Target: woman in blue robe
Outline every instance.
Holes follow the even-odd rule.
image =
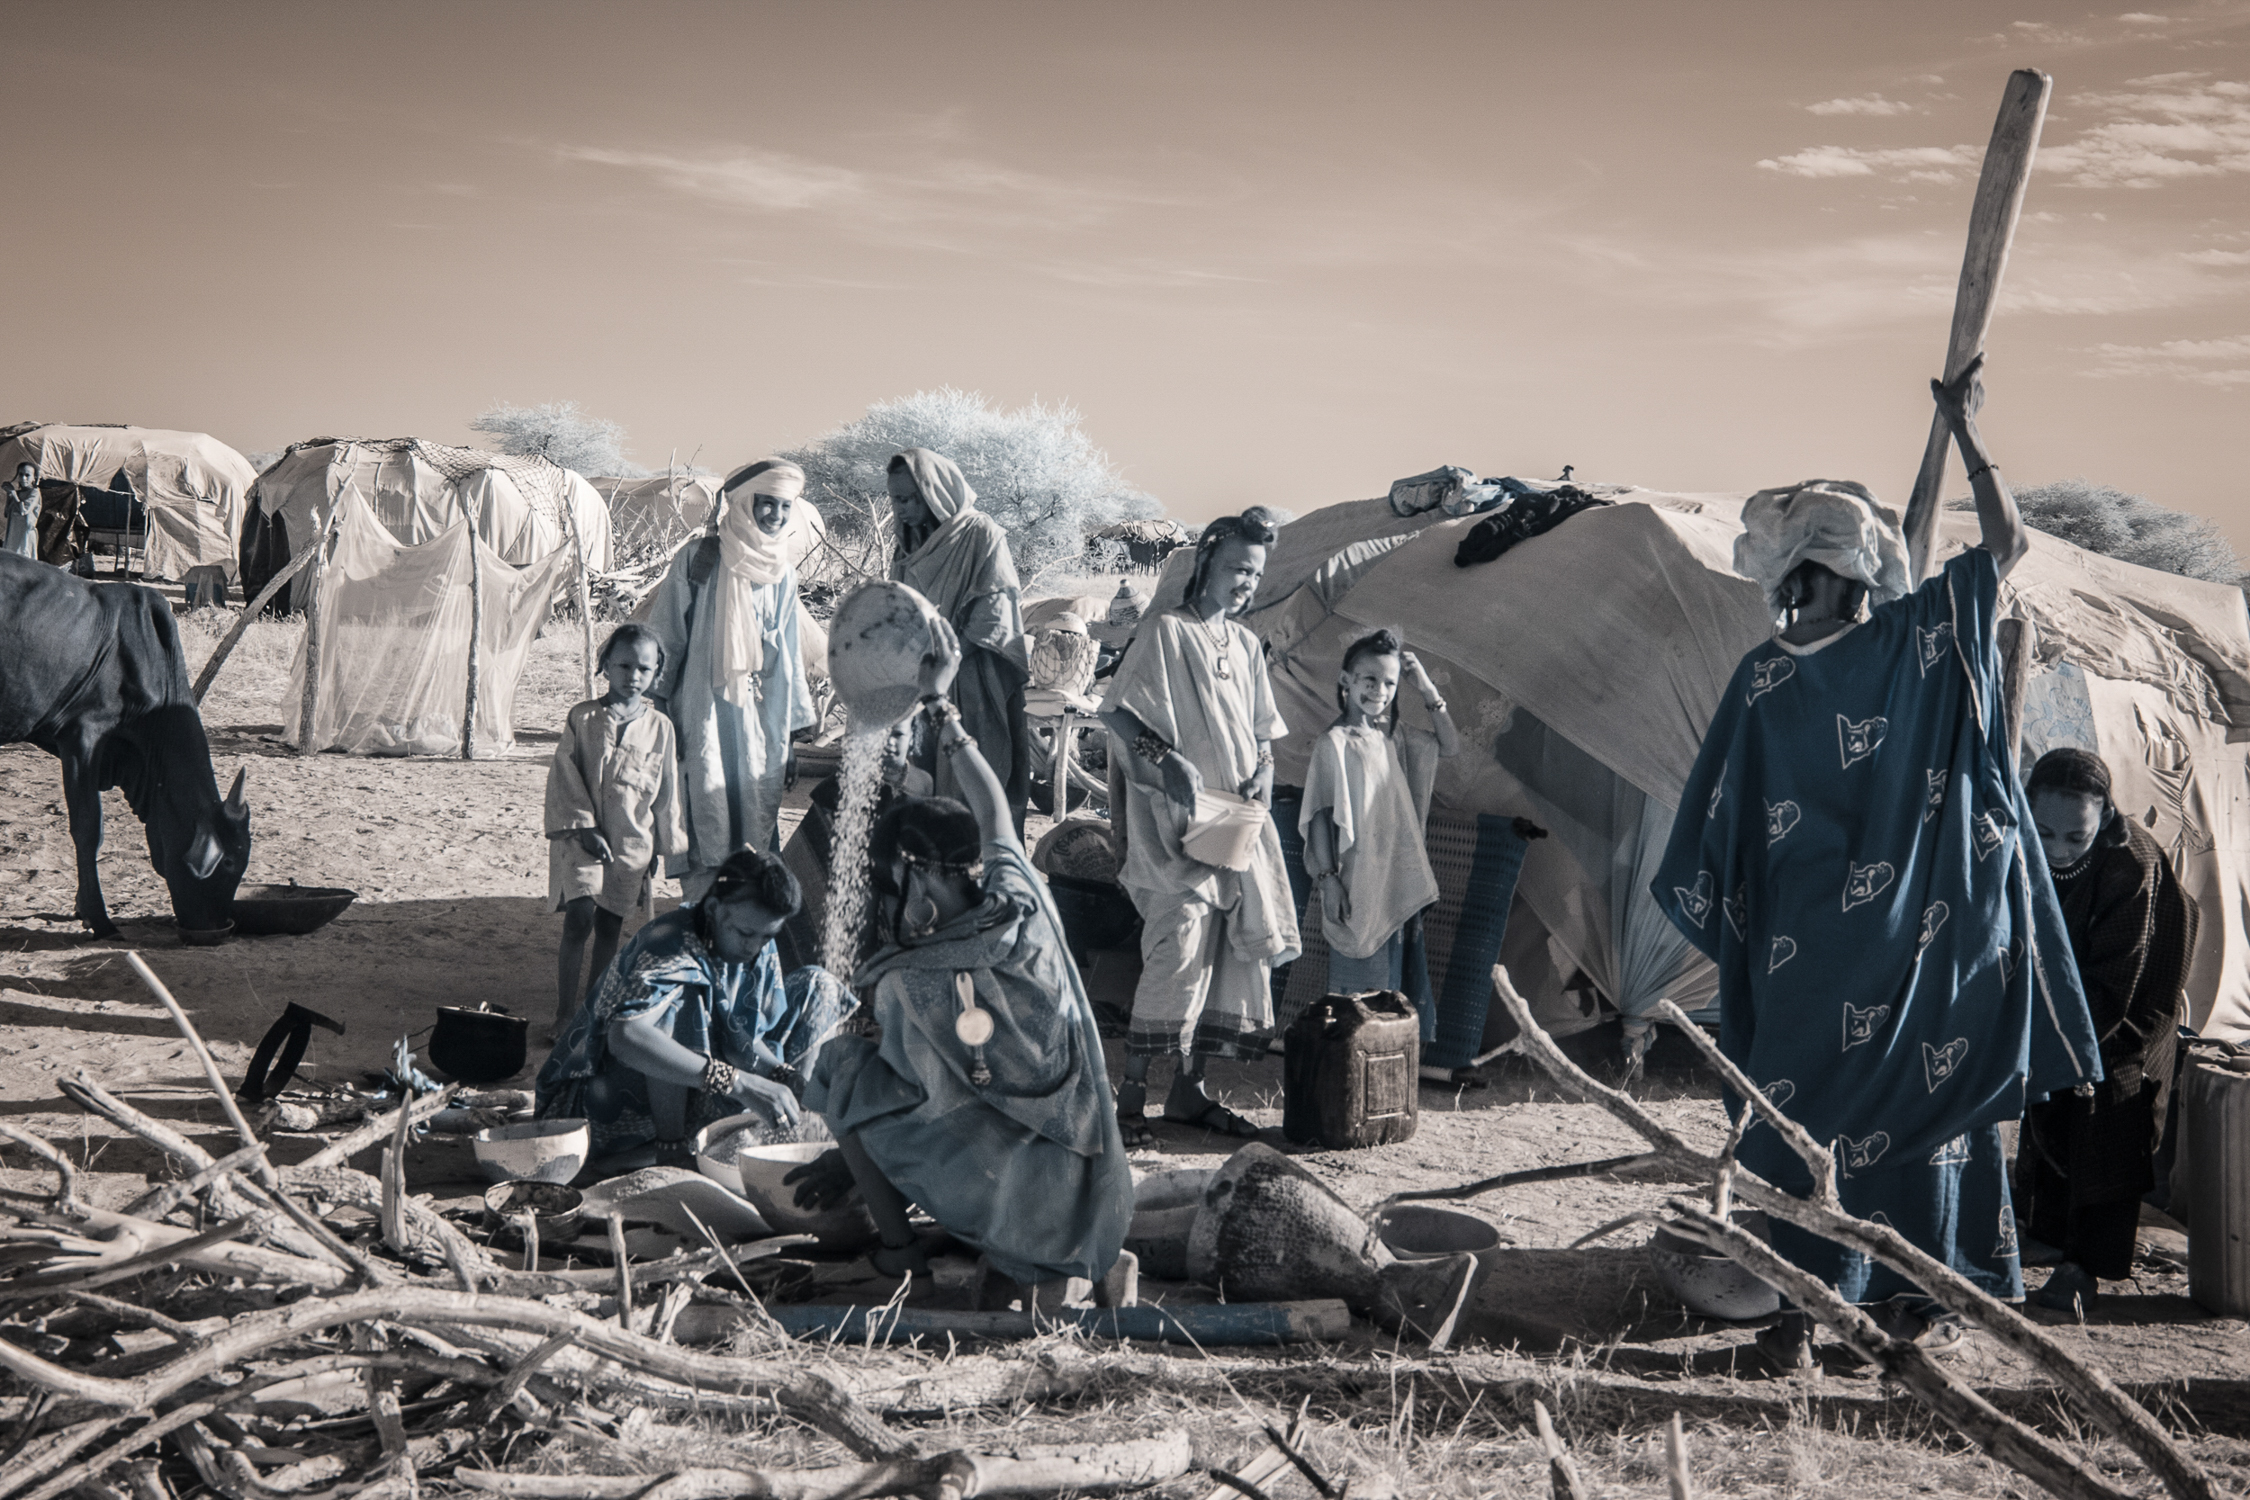
[[[1118,1258],[1133,1208],[1132,1182],[1091,1010],[1050,900],[1014,832],[1005,792],[945,694],[962,655],[953,630],[940,621],[938,648],[924,665],[922,687],[938,750],[966,798],[903,798],[883,815],[870,841],[870,869],[892,902],[891,937],[853,981],[870,1000],[880,1037],[840,1036],[823,1048],[804,1098],[840,1140],[840,1150],[798,1171],[800,1205],[819,1206],[857,1183],[884,1240],[872,1259],[887,1274],[928,1273],[927,1258],[908,1225],[907,1204],[917,1204],[953,1237],[980,1250],[993,1270],[1023,1286],[1026,1309],[1059,1305],[1072,1278],[1099,1282]]]
[[[1882,1222],[1996,1297],[2020,1299],[2022,1282],[1999,1123],[2019,1117],[2027,1101],[2101,1077],[2094,1035],[2053,888],[2010,757],[1995,625],[2000,580],[2029,544],[2012,496],[1987,456],[1973,418],[1983,396],[1974,365],[1954,385],[1936,387],[1974,488],[1983,538],[1910,593],[1898,522],[1860,485],[1819,480],[1751,497],[1735,567],[1762,584],[1791,622],[1744,658],[1712,718],[1653,888],[1658,904],[1720,971],[1721,1047],[1775,1104],[1836,1153],[1843,1207]],[[1961,1333],[1907,1282],[1859,1253],[1775,1221],[1774,1248],[1857,1303],[1897,1302],[1881,1311],[1893,1331],[1942,1347]],[[1789,1192],[1809,1192],[1810,1172],[1773,1130],[1751,1128],[1740,1146],[1741,1163]],[[1799,1368],[1811,1362],[1811,1323],[1794,1311],[1759,1340],[1778,1364]]]
[[[759,1112],[773,1125],[792,1126],[799,1117],[803,1080],[824,1040],[857,1004],[826,971],[810,965],[783,976],[773,937],[800,905],[798,882],[777,855],[744,849],[717,869],[708,895],[645,924],[599,979],[537,1076],[535,1098],[537,1118],[585,1118],[591,1127],[593,1162],[610,1173],[652,1164],[694,1166],[689,1142],[695,1131],[722,1118]]]

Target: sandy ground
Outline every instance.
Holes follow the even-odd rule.
[[[190,1055],[121,959],[138,948],[193,1014],[233,1083],[268,1023],[291,1000],[346,1022],[344,1038],[316,1031],[307,1067],[318,1078],[353,1079],[385,1065],[402,1036],[417,1046],[438,1005],[487,1002],[539,1019],[551,1012],[558,919],[547,911],[540,802],[554,731],[580,692],[576,632],[559,628],[537,643],[517,700],[520,742],[509,757],[477,762],[300,757],[276,741],[292,626],[259,624],[204,705],[221,785],[246,766],[255,844],[248,879],[351,886],[361,898],[332,925],[308,937],[240,939],[210,950],[181,946],[130,810],[112,793],[101,877],[123,936],[93,943],[71,918],[73,859],[54,761],[27,745],[0,749],[0,1057],[0,1117],[70,1148],[91,1169],[90,1196],[109,1204],[129,1199],[158,1165],[151,1150],[90,1121],[57,1095],[56,1082],[80,1068],[222,1155],[231,1137]],[[1636,1249],[1646,1230],[1628,1228],[1591,1253],[1551,1254],[1601,1223],[1658,1207],[1677,1182],[1597,1180],[1512,1189],[1468,1204],[1510,1237],[1470,1323],[1491,1339],[1552,1347],[1671,1389],[1726,1391],[1745,1330],[1688,1319],[1657,1290]],[[1518,1068],[1481,1093],[1424,1089],[1420,1131],[1403,1145],[1301,1158],[1347,1200],[1363,1206],[1401,1189],[1450,1185],[1511,1169],[1628,1153],[1639,1143],[1594,1107],[1559,1101],[1552,1084]],[[2164,1389],[2214,1432],[2250,1436],[2250,1339],[2241,1320],[2208,1317],[2189,1303],[2177,1235],[2149,1235],[2140,1276],[2070,1336],[2125,1381]],[[1659,1118],[1692,1141],[1716,1147],[1722,1119],[1714,1090],[1690,1069],[1658,1069],[1640,1089]],[[1262,1125],[1279,1125],[1279,1059],[1213,1071],[1218,1090]],[[1218,1164],[1234,1144],[1199,1131],[1159,1125],[1157,1146],[1135,1157],[1143,1171]],[[463,1191],[472,1164],[459,1142],[439,1141],[415,1153],[413,1185],[446,1197]],[[2038,1384],[1996,1351],[1965,1356],[1980,1383],[2029,1390]],[[45,1185],[19,1148],[5,1149],[0,1184],[21,1191]],[[225,622],[224,616],[187,621],[191,660],[199,663]],[[1879,1395],[1871,1378],[1838,1367],[1828,1388]],[[286,1162],[315,1144],[284,1139],[276,1154]]]

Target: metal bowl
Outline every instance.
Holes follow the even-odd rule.
[[[1660,1226],[1647,1244],[1647,1253],[1663,1287],[1695,1314],[1732,1321],[1752,1321],[1772,1314],[1780,1307],[1780,1294],[1741,1265],[1693,1240]],[[1764,1236],[1762,1222],[1755,1225],[1743,1222],[1747,1216],[1737,1215],[1737,1224]]]
[[[527,1212],[532,1215],[542,1243],[559,1243],[575,1237],[584,1223],[583,1194],[566,1184],[519,1178],[495,1184],[484,1196],[487,1226],[498,1236],[512,1243],[520,1242],[522,1216]]]
[[[223,944],[237,929],[231,921],[228,925],[214,929],[193,929],[182,927],[177,929],[182,942],[187,946],[209,947]]]
[[[293,883],[286,885],[263,884],[241,887],[232,905],[233,931],[247,936],[300,935],[312,932],[340,915],[357,898],[354,889],[300,886]]]

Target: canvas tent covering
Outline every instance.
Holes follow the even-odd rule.
[[[18,462],[31,461],[41,468],[43,503],[51,511],[131,494],[146,509],[146,577],[182,579],[191,567],[222,566],[230,578],[236,573],[236,538],[256,472],[240,453],[206,434],[125,426],[45,424],[11,430],[0,443],[0,464],[11,479]],[[55,555],[47,560],[65,564],[70,558]]]
[[[439,537],[466,513],[476,517],[479,533],[502,561],[530,565],[560,550],[569,556],[569,515],[578,521],[589,570],[606,572],[614,563],[610,516],[600,496],[584,478],[543,458],[505,455],[408,439],[320,438],[293,446],[255,480],[240,527],[239,553],[243,587],[251,596],[309,544],[325,522],[331,506],[349,495],[365,500],[374,518],[400,543],[421,544]],[[312,588],[310,568],[299,573],[275,605],[285,612],[303,609]]]
[[[680,472],[636,478],[597,476],[589,480],[609,509],[614,533],[622,542],[643,539],[662,541],[702,533],[716,504],[721,477],[709,474]]]
[[[1489,813],[1530,816],[1554,835],[1529,847],[1502,955],[1546,1019],[1568,1024],[1581,1010],[1562,987],[1579,970],[1627,1017],[1644,1017],[1665,997],[1694,1012],[1715,997],[1715,973],[1657,910],[1647,888],[1670,831],[1673,809],[1716,703],[1742,655],[1769,635],[1772,622],[1759,589],[1730,568],[1743,497],[1627,491],[1484,565],[1456,568],[1453,552],[1476,517],[1396,516],[1383,500],[1337,504],[1283,527],[1248,623],[1271,652],[1276,694],[1292,732],[1275,746],[1278,781],[1302,783],[1312,742],[1335,719],[1335,678],[1345,645],[1378,626],[1397,628],[1435,677],[1463,739],[1461,754],[1441,764],[1433,807],[1434,831]],[[2166,846],[2205,915],[2188,985],[2193,1024],[2210,1035],[2250,1040],[2250,759],[2250,620],[2239,591],[2116,562],[2035,532],[2033,549],[2006,582],[2003,610],[2032,622],[2035,668],[2028,690],[2023,762],[2060,743],[2093,748],[2112,766],[2118,805]],[[1973,513],[1942,516],[1946,555],[1977,539]],[[1178,602],[1190,560],[1173,557],[1156,589],[1159,604]],[[1322,976],[1292,976],[1291,999]]]
[[[479,755],[504,755],[513,746],[513,699],[525,659],[557,586],[573,566],[569,548],[556,548],[526,568],[510,564],[459,518],[425,542],[406,544],[379,520],[366,496],[349,490],[339,500],[335,548],[320,575],[317,617],[321,634],[311,742],[313,749],[377,755],[453,755],[461,750],[474,607],[469,574],[473,557],[483,595],[475,742]],[[287,738],[302,744],[307,647],[300,639],[285,709]]]

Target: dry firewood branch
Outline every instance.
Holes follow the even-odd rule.
[[[952,1451],[927,1457],[799,1470],[694,1468],[661,1475],[520,1475],[462,1468],[453,1478],[474,1489],[532,1500],[732,1500],[742,1496],[792,1500],[868,1500],[892,1496],[970,1497],[1007,1495],[1110,1494],[1166,1482],[1188,1472],[1193,1453],[1186,1434],[1176,1434],[1104,1444],[1021,1446],[1005,1452]]]
[[[549,1338],[565,1333],[585,1353],[689,1387],[772,1396],[784,1410],[833,1437],[862,1459],[907,1457],[911,1448],[832,1379],[794,1364],[686,1351],[574,1311],[531,1301],[425,1287],[392,1287],[309,1300],[239,1318],[230,1327],[164,1365],[136,1377],[103,1377],[61,1366],[0,1340],[0,1366],[30,1386],[130,1413],[145,1412],[199,1380],[213,1376],[265,1350],[331,1328],[375,1321],[433,1330],[461,1327],[511,1330]]]
[[[1903,1275],[1946,1308],[1987,1331],[2056,1380],[2104,1430],[2134,1453],[2178,1500],[2218,1500],[2213,1483],[2150,1414],[2097,1369],[2081,1361],[2046,1332],[1914,1246],[1891,1229],[1788,1193],[1737,1165],[1732,1189],[1742,1202],[1786,1223],[1862,1252]],[[1501,965],[1493,966],[1493,990],[1520,1027],[1526,1051],[1564,1088],[1608,1110],[1686,1167],[1715,1174],[1722,1162],[1696,1151],[1654,1122],[1636,1100],[1596,1081],[1573,1063],[1541,1028]],[[1764,1096],[1676,1006],[1664,1001],[1656,1014],[1687,1034],[1732,1090],[1757,1109]],[[1796,1123],[1781,1116],[1775,1127],[1797,1153],[1827,1156]],[[1942,1419],[1952,1421],[1951,1398],[1933,1408]],[[1760,1266],[1741,1261],[1756,1274],[1765,1275]]]

